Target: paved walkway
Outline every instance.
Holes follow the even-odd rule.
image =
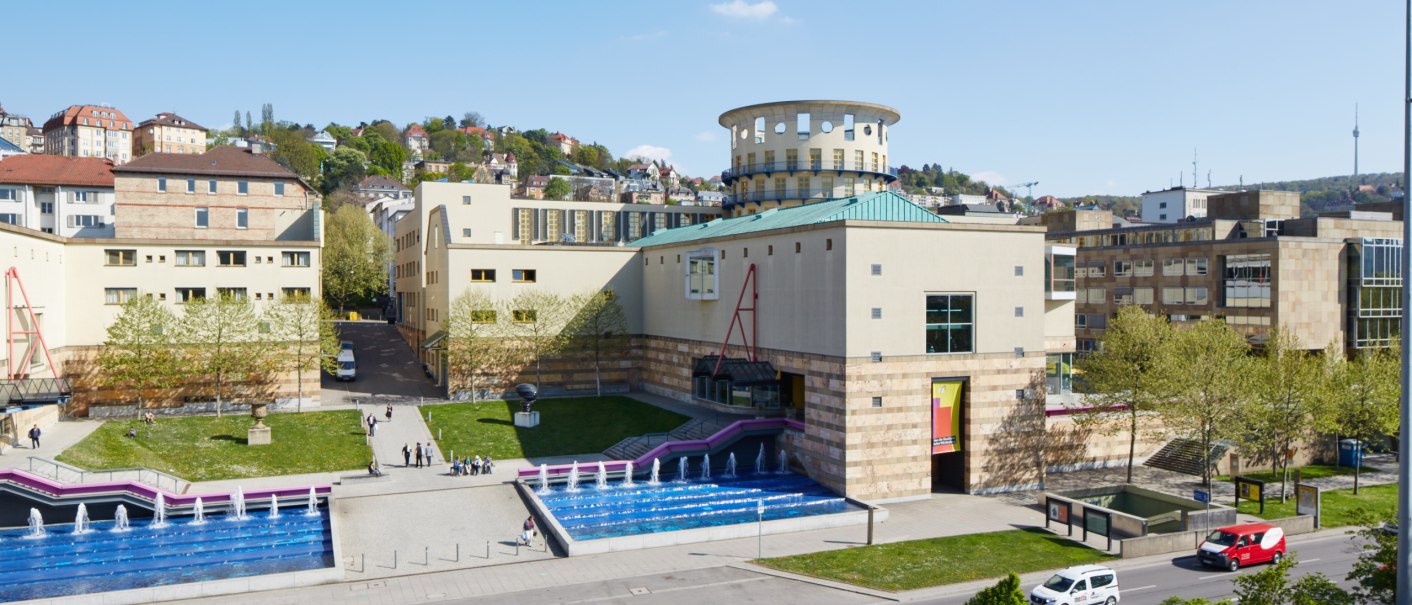
[[[41,457],[53,460],[62,452],[88,436],[104,423],[100,420],[76,420],[59,422],[42,430],[41,446],[37,449],[30,449],[29,440],[25,434],[29,427],[23,428],[19,447],[0,447],[0,468],[9,468],[28,469],[30,457]]]

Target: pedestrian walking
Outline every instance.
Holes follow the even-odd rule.
[[[386,407],[385,417],[386,421],[390,422],[393,414],[393,408],[392,404],[388,404]]]
[[[526,518],[522,526],[522,532],[520,540],[525,546],[530,547],[532,546],[533,539],[537,532],[532,516]]]
[[[404,455],[404,467],[411,467],[411,451],[409,445],[404,443],[404,447],[402,448],[402,452]]]
[[[371,423],[370,426],[370,436],[375,437],[376,433],[376,429],[378,422],[376,417],[370,416]]]
[[[31,441],[31,445],[32,449],[37,449],[40,445],[40,439],[42,432],[39,427],[35,423],[28,433],[28,435]]]
[[[422,445],[419,441],[416,445],[416,451],[415,455],[416,459],[416,468],[422,468],[423,464],[424,452]]]
[[[434,459],[433,454],[433,447],[430,441],[425,445],[426,451],[426,456],[427,462],[429,466],[432,464]]]

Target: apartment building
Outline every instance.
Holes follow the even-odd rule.
[[[212,239],[244,241],[308,240],[310,234],[316,234],[317,214],[309,212],[318,206],[318,195],[311,186],[267,156],[255,154],[247,149],[222,146],[198,155],[152,153],[114,169],[117,200],[115,206],[116,236],[121,238]]]
[[[1179,325],[1210,318],[1223,320],[1259,346],[1275,325],[1292,332],[1310,350],[1334,344],[1349,350],[1392,345],[1401,322],[1400,285],[1401,222],[1392,213],[1360,210],[1302,218],[1297,192],[1247,191],[1209,196],[1207,218],[1172,224],[1113,227],[1109,213],[1099,211],[1057,212],[1038,217],[1048,226],[1050,243],[1076,247],[1077,349],[1093,350],[1120,306],[1134,303]]]
[[[132,159],[134,124],[120,111],[112,107],[97,105],[74,105],[52,115],[44,124],[45,153],[70,157],[91,157],[106,158],[117,164],[124,164]]]
[[[140,157],[152,153],[198,154],[206,152],[207,130],[203,127],[172,112],[163,112],[139,124],[133,133],[133,148],[134,157]]]
[[[31,120],[25,116],[6,113],[2,105],[0,107],[0,138],[9,142],[18,148],[27,152],[30,150],[30,131],[33,127]]]
[[[1144,192],[1141,197],[1140,217],[1143,222],[1152,223],[1175,223],[1191,218],[1203,218],[1208,216],[1208,198],[1229,192],[1219,190],[1194,188],[1178,186],[1154,192]]]
[[[406,199],[411,197],[411,190],[400,182],[388,177],[380,175],[372,175],[362,179],[353,188],[353,192],[357,198],[363,201],[370,201],[382,197],[389,197],[399,199]]]
[[[0,222],[66,237],[113,237],[113,162],[103,158],[68,158],[54,155],[29,154],[0,159]]]

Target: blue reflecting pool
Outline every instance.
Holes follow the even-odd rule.
[[[189,518],[170,518],[164,527],[154,527],[150,520],[132,520],[129,530],[115,532],[113,520],[90,523],[86,532],[75,535],[72,524],[46,526],[43,537],[29,537],[29,529],[0,530],[0,602],[82,594],[325,568],[333,565],[333,545],[327,509],[310,516],[301,508],[286,510],[273,519],[266,511],[251,512],[245,520],[214,514],[198,525]]]
[[[707,527],[757,522],[757,507],[763,506],[764,521],[864,510],[803,475],[765,473],[710,480],[667,481],[655,486],[640,481],[626,488],[621,482],[609,482],[604,489],[589,483],[571,491],[562,484],[536,493],[549,511],[574,540],[588,540]]]

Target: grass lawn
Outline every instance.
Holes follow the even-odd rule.
[[[1298,469],[1302,474],[1302,479],[1306,480],[1345,475],[1354,475],[1354,468],[1346,466],[1320,465],[1306,465]],[[1269,490],[1269,484],[1274,483],[1276,491],[1281,477],[1268,470],[1263,471],[1253,471],[1242,473],[1243,477],[1266,482]],[[1362,467],[1362,474],[1379,472],[1380,469],[1366,465]],[[1231,481],[1230,477],[1225,475],[1216,476],[1217,481]],[[1293,466],[1290,470],[1289,479],[1292,485],[1296,470]]]
[[[254,447],[246,445],[247,431],[254,423],[248,414],[171,418],[161,418],[151,427],[135,420],[110,420],[85,439],[62,453],[58,461],[93,470],[114,468],[145,467],[168,473],[190,481],[208,481],[267,476],[350,470],[364,467],[371,458],[356,410],[302,413],[270,413],[264,421],[272,430],[272,445]],[[135,440],[125,436],[129,427],[138,427],[139,435]]]
[[[1398,488],[1397,483],[1362,487],[1356,497],[1350,489],[1323,491],[1321,497],[1321,526],[1325,528],[1348,526],[1359,523],[1361,514],[1370,514],[1380,519],[1395,513]],[[1268,519],[1274,519],[1295,516],[1296,512],[1292,485],[1289,492],[1290,498],[1282,505],[1278,500],[1278,486],[1274,486],[1275,498],[1265,500],[1265,515],[1259,515],[1259,504],[1242,500],[1239,507],[1240,512]],[[1267,484],[1267,492],[1272,488]]]
[[[686,422],[689,418],[624,396],[542,399],[533,405],[540,414],[540,425],[532,430],[513,426],[513,413],[522,410],[520,402],[493,401],[425,406],[420,409],[433,435],[442,432],[437,444],[444,458],[453,450],[459,458],[468,455],[489,455],[498,460],[592,453],[598,453],[626,437],[648,433],[667,432]]]
[[[890,591],[904,591],[969,581],[999,577],[1011,572],[1020,573],[1105,561],[1112,557],[1067,538],[1036,528],[955,536],[860,547],[795,556],[758,560],[754,562],[774,569]]]

